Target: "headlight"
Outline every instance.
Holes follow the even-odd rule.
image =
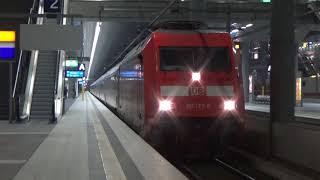
[[[228,101],[224,101],[224,110],[227,111],[231,111],[235,110],[236,106],[236,105],[235,101],[231,100],[226,100]]]
[[[200,81],[201,80],[201,76],[200,72],[195,73],[194,71],[192,74],[192,81]]]
[[[172,102],[168,100],[161,100],[159,103],[159,111],[168,111],[172,110]]]

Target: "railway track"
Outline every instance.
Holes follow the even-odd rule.
[[[180,166],[179,167],[179,168],[189,179],[194,180],[215,180],[213,179],[222,180],[272,180],[275,178],[272,178],[253,169],[243,168],[238,165],[234,165],[220,158],[213,159],[215,160],[205,162],[187,163]]]

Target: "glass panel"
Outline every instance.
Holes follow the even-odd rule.
[[[231,65],[229,56],[228,52],[228,48],[222,47],[160,47],[160,66],[161,70],[166,71],[186,71],[190,70],[195,71],[203,70],[212,71],[228,71],[231,69]]]

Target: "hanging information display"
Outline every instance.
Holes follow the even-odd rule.
[[[65,76],[67,78],[83,78],[85,74],[84,71],[77,71],[71,70],[67,70]]]

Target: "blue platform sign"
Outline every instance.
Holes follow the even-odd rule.
[[[85,74],[84,71],[77,71],[71,70],[67,70],[66,73],[65,77],[68,78],[83,78]]]
[[[47,12],[52,13],[56,13],[61,12],[61,3],[60,5],[61,0],[45,0],[44,11]]]

